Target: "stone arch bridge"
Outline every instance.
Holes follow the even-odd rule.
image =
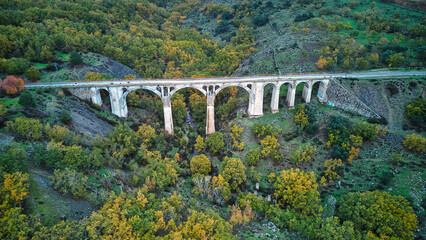
[[[215,98],[220,91],[228,87],[233,86],[241,87],[247,91],[249,95],[248,115],[251,117],[259,117],[263,115],[263,104],[264,90],[267,85],[271,85],[273,89],[272,98],[270,105],[272,113],[279,112],[280,87],[284,84],[288,84],[288,90],[286,99],[287,107],[293,109],[296,95],[296,87],[300,84],[304,85],[302,97],[306,104],[310,102],[314,84],[319,83],[319,88],[317,96],[316,96],[321,103],[327,103],[327,90],[332,79],[337,78],[371,78],[403,76],[426,75],[423,71],[419,74],[407,72],[380,72],[378,73],[338,74],[285,75],[273,76],[260,76],[238,77],[191,79],[158,79],[124,80],[66,82],[48,83],[34,83],[25,85],[27,88],[48,87],[57,87],[68,88],[73,94],[82,99],[89,100],[94,104],[102,105],[100,90],[105,90],[109,93],[112,113],[120,117],[126,117],[128,113],[126,98],[130,92],[139,89],[151,91],[160,97],[163,103],[165,130],[173,135],[173,122],[171,104],[171,99],[174,93],[183,88],[193,88],[199,90],[207,99],[206,135],[215,132],[214,115],[214,102]]]

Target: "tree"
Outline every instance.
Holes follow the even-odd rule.
[[[246,160],[249,166],[256,166],[258,165],[260,160],[261,150],[260,148],[255,148],[257,149],[251,150],[249,151]]]
[[[196,139],[196,142],[194,146],[195,148],[198,152],[202,152],[205,148],[204,138],[202,136],[198,135]]]
[[[135,133],[135,137],[142,140],[142,143],[148,146],[150,146],[150,142],[157,137],[156,132],[155,134],[155,129],[149,125],[145,124],[142,124],[139,128],[137,132]]]
[[[42,47],[42,51],[40,53],[40,60],[46,62],[47,62],[53,59],[53,52],[52,52],[50,47],[46,45],[45,45]]]
[[[173,93],[171,105],[172,107],[173,120],[174,120],[176,125],[181,125],[185,122],[185,118],[187,115],[187,109],[186,104],[184,100],[184,96],[183,95],[179,93],[175,93],[174,95]]]
[[[406,136],[405,140],[403,140],[403,146],[409,149],[409,150],[414,149],[419,152],[425,152],[426,150],[426,138],[425,138],[420,135],[414,133],[411,135]]]
[[[221,132],[217,132],[210,134],[206,139],[206,144],[209,150],[212,154],[220,153],[225,144],[223,138],[223,136]]]
[[[78,65],[83,63],[83,58],[82,60],[81,54],[74,50],[74,51],[71,52],[70,55],[69,61],[71,65]]]
[[[27,157],[27,153],[25,149],[22,145],[15,142],[12,142],[5,153],[5,154],[0,156],[0,170],[7,173],[20,172],[21,172],[25,171],[26,167]]]
[[[244,142],[239,142],[239,138],[241,137],[241,133],[243,132],[243,128],[242,127],[238,127],[238,125],[234,124],[232,124],[231,127],[231,134],[230,132],[231,137],[233,140],[233,147],[238,150],[242,150],[244,147]]]
[[[260,142],[262,148],[261,153],[263,157],[267,158],[274,155],[277,152],[280,145],[277,138],[273,136],[268,135],[262,140]]]
[[[63,170],[58,169],[54,171],[54,175],[50,178],[54,183],[54,188],[58,190],[63,194],[70,193],[76,198],[84,197],[87,193],[85,185],[87,182],[88,178],[81,173],[73,169],[67,167]]]
[[[394,54],[389,56],[389,59],[387,61],[389,67],[399,67],[403,65],[405,60],[403,53],[396,53]]]
[[[206,155],[202,154],[200,155],[195,156],[191,159],[190,164],[191,170],[193,174],[197,174],[206,175],[210,173],[211,169],[211,164],[210,160]]]
[[[240,188],[241,185],[246,181],[245,168],[244,164],[242,163],[240,159],[236,158],[231,158],[225,157],[223,162],[222,163],[221,168],[221,172],[220,172],[223,177],[230,185],[231,189],[235,191]]]
[[[415,126],[422,127],[426,121],[426,99],[420,98],[420,97],[415,99],[407,105],[405,110],[407,116],[411,123],[415,125]]]
[[[7,93],[5,94],[11,95],[15,94],[23,90],[24,88],[24,82],[22,78],[18,78],[14,76],[10,75],[5,78],[3,82],[1,82],[1,89],[5,91]]]
[[[369,191],[364,193],[358,192],[351,192],[342,196],[339,202],[339,207],[337,210],[337,216],[343,220],[352,221],[356,229],[360,230],[364,233],[378,237],[382,239],[413,239],[413,232],[417,227],[417,218],[407,200],[400,196],[393,196],[386,192],[375,191],[371,192]]]
[[[1,123],[6,116],[8,111],[7,106],[2,103],[0,103],[0,121]]]
[[[309,144],[308,144],[303,147],[301,147],[293,152],[291,156],[290,155],[290,159],[292,163],[309,162],[313,156],[316,152],[316,147],[312,146]]]
[[[375,140],[377,137],[376,125],[369,124],[365,122],[362,123],[360,123],[356,124],[353,128],[353,131],[355,135],[360,136],[364,139],[368,141],[371,140]]]
[[[12,49],[12,45],[10,41],[5,37],[0,35],[0,58],[5,58],[7,55]]]
[[[322,210],[319,204],[319,193],[317,189],[318,186],[315,175],[312,171],[307,173],[298,169],[290,169],[288,170],[283,170],[278,177],[274,185],[275,190],[274,195],[278,200],[279,205],[283,207],[288,207],[295,210],[300,213],[304,215],[314,215],[318,213]]]
[[[69,111],[64,109],[64,110],[61,111],[60,116],[60,121],[65,124],[67,125],[67,124],[71,123],[72,119],[72,118]]]
[[[297,111],[294,117],[294,120],[296,124],[301,126],[301,130],[302,129],[309,124],[308,117],[308,115],[306,113],[305,104],[301,104],[297,109]]]
[[[30,80],[34,82],[35,81],[39,80],[41,76],[39,71],[34,67],[30,67],[25,73],[25,76]]]
[[[267,22],[268,24],[268,17],[262,14],[259,14],[255,16],[252,20],[253,24],[258,27],[265,25]]]
[[[333,181],[339,179],[340,176],[337,174],[338,168],[342,167],[344,165],[340,159],[328,159],[330,160],[326,160],[324,164],[325,169],[324,172],[324,177],[329,181]]]
[[[221,174],[220,174],[216,177],[215,175],[212,179],[212,187],[215,198],[217,202],[221,203],[225,202],[229,200],[231,196],[231,191],[229,183],[223,178]]]
[[[14,135],[23,139],[30,140],[40,140],[42,137],[43,126],[39,120],[21,117],[17,117],[15,120],[6,122],[6,126],[8,130],[9,131],[13,133]]]
[[[22,105],[23,107],[28,108],[35,108],[37,104],[31,93],[27,92],[25,92],[20,95],[18,103]]]

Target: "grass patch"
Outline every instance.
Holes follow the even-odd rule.
[[[64,53],[59,51],[55,51],[55,57],[60,60],[65,61],[69,61],[70,55],[69,53]]]
[[[33,204],[30,205],[29,211],[31,215],[37,215],[46,226],[50,227],[59,222],[59,212],[57,212],[58,207],[54,204],[54,200],[50,198],[42,189],[40,189],[38,185],[34,180],[32,176],[30,176],[30,196],[33,200]]]
[[[10,97],[6,97],[4,98],[0,98],[0,103],[2,103],[8,107],[9,108],[17,108],[22,107],[19,103],[19,97],[9,98]]]

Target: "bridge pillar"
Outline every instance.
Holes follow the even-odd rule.
[[[171,101],[171,97],[169,96],[164,96],[162,97],[164,116],[165,130],[170,134],[174,134],[173,120],[172,115]]]
[[[304,86],[302,97],[305,102],[305,103],[309,103],[311,99],[312,89],[312,84],[305,83]]]
[[[102,101],[101,95],[99,89],[95,87],[91,87],[90,89],[91,99],[92,104],[96,104],[100,106],[101,106],[103,102]]]
[[[250,118],[254,118],[263,116],[263,96],[264,94],[263,83],[255,83],[253,84],[252,85],[252,96],[250,96],[250,100],[249,105],[248,114]]]
[[[279,103],[280,91],[280,87],[278,86],[274,86],[272,94],[271,105],[271,111],[272,113],[276,113],[279,112]]]
[[[296,85],[294,82],[293,84],[289,84],[288,88],[287,99],[286,98],[288,109],[294,109],[294,105],[296,92]]]
[[[214,116],[215,116],[214,110],[214,106],[215,94],[212,94],[210,92],[207,96],[207,109],[206,128],[206,133],[207,135],[211,134],[215,132],[215,120]]]
[[[320,84],[317,96],[318,101],[322,103],[326,103],[327,101],[327,96],[326,92],[328,87],[329,81],[330,80],[325,80],[320,82],[322,83]]]
[[[125,98],[123,96],[123,91],[122,87],[109,87],[108,89],[110,94],[111,104],[111,109],[112,113],[120,117],[127,117],[128,112],[127,105]]]

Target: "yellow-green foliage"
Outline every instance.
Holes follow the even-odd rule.
[[[426,150],[426,139],[421,136],[414,133],[412,135],[406,136],[405,140],[403,140],[403,146],[411,150],[412,149],[413,149],[419,152],[425,152]]]
[[[206,175],[210,173],[211,169],[211,163],[209,159],[206,155],[202,154],[200,155],[195,156],[191,159],[190,164],[191,170],[193,174],[197,174]]]
[[[66,168],[63,170],[58,169],[54,171],[54,176],[51,177],[51,179],[54,183],[54,188],[58,190],[64,194],[71,193],[74,197],[78,198],[86,196],[86,189],[85,185],[87,181],[88,177],[81,173],[73,169]]]
[[[293,163],[306,162],[310,161],[312,157],[316,152],[316,147],[312,146],[308,144],[294,151],[290,157],[290,161]]]
[[[144,144],[149,145],[150,142],[157,136],[155,132],[155,129],[149,125],[145,124],[142,124],[139,128],[137,132],[135,133],[135,137],[141,139],[143,143]]]
[[[223,163],[222,161],[221,170],[221,174],[225,180],[226,181],[230,184],[231,189],[235,191],[239,188],[241,184],[245,183],[246,180],[245,167],[241,160],[237,158],[231,158],[225,157]]]
[[[242,127],[238,127],[238,125],[234,124],[232,124],[231,127],[231,134],[230,132],[231,137],[233,140],[233,144],[232,146],[237,150],[243,150],[244,146],[244,142],[239,142],[240,136],[241,138],[241,133],[243,132],[243,128]]]
[[[204,150],[205,149],[205,145],[204,138],[202,136],[198,135],[196,139],[196,142],[194,146],[197,151],[200,152]]]
[[[329,181],[331,181],[339,179],[340,176],[337,173],[338,168],[344,165],[341,160],[342,159],[330,159],[325,161],[324,166],[325,170],[324,171],[324,177]]]
[[[261,153],[263,157],[268,157],[272,155],[273,153],[277,151],[277,149],[280,145],[277,138],[273,136],[267,135],[264,139],[260,141],[262,148]]]
[[[318,186],[314,172],[305,172],[298,169],[290,169],[288,170],[283,170],[278,177],[274,185],[275,190],[274,195],[278,200],[279,205],[283,207],[288,207],[295,210],[300,213],[304,215],[309,215],[318,213],[322,210],[319,204],[319,197]]]
[[[394,196],[387,193],[388,192],[373,191],[364,193],[358,192],[351,192],[343,196],[339,202],[339,207],[336,215],[343,220],[352,221],[356,229],[358,229],[370,236],[375,236],[375,239],[413,239],[413,232],[417,227],[417,217],[414,213],[408,201],[401,196]]]
[[[42,137],[43,130],[43,126],[39,120],[35,119],[27,118],[23,117],[19,117],[15,119],[16,120],[6,122],[6,126],[8,130],[17,136],[24,139],[29,140],[40,140]]]
[[[306,113],[305,104],[302,104],[302,105],[298,107],[297,111],[294,117],[294,120],[296,124],[301,126],[302,129],[309,124],[308,117],[308,115]]]

